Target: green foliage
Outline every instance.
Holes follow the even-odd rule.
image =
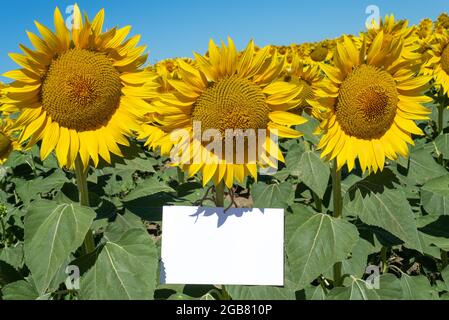
[[[342,171],[343,217],[334,219],[330,167],[314,147],[318,141],[313,132],[318,122],[312,120],[300,128],[306,133],[302,139],[281,141],[281,147],[286,155],[286,162],[274,176],[260,176],[257,182],[249,178],[234,188],[234,203],[242,207],[285,208],[285,287],[255,286],[213,286],[163,285],[159,283],[162,205],[212,205],[210,194],[197,177],[177,182],[177,170],[167,165],[167,160],[133,145],[133,158],[122,160],[114,166],[91,169],[88,176],[90,208],[78,206],[78,193],[73,173],[59,168],[53,155],[43,162],[39,160],[37,147],[26,153],[14,152],[0,171],[0,299],[66,300],[99,299],[161,299],[176,300],[203,299],[266,300],[281,299],[334,300],[449,299],[449,270],[447,252],[449,248],[449,161],[448,133],[444,132],[438,136],[432,131],[433,123],[426,123],[428,136],[416,139],[409,158],[399,158],[396,162],[388,161],[383,172],[362,175],[358,169],[350,173]],[[85,236],[90,229],[94,232],[95,250],[87,253],[82,245]],[[341,286],[334,281],[333,266],[340,261],[343,279]],[[77,267],[80,275],[79,288],[69,272],[70,267]],[[378,280],[377,288],[367,285],[373,278]]]

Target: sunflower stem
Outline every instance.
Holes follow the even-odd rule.
[[[179,167],[177,167],[177,174],[179,186],[180,185],[185,183],[185,175],[183,170]]]
[[[79,156],[78,156],[75,162],[75,171],[77,184],[79,192],[79,196],[80,204],[83,206],[90,207],[87,181],[87,177],[88,169],[84,170],[82,162]],[[92,231],[90,229],[85,237],[83,245],[84,251],[85,254],[89,254],[95,250],[95,244]]]
[[[444,126],[443,128],[444,116],[444,112],[446,108],[446,107],[443,103],[438,106],[438,117],[437,132],[437,136],[438,136],[443,132]]]
[[[5,248],[6,247],[8,246],[7,241],[8,243],[8,239],[6,231],[6,226],[3,220],[3,217],[0,217],[0,223],[2,230],[2,237],[4,244]]]
[[[221,181],[215,188],[215,197],[216,207],[222,208],[223,206],[224,208],[224,196],[225,186],[224,181]]]
[[[339,219],[342,215],[342,205],[341,182],[341,171],[337,167],[337,162],[335,158],[332,167],[332,181],[333,203],[333,217]],[[333,273],[334,287],[342,286],[342,262],[336,262],[333,267]]]
[[[381,251],[382,270],[382,273],[386,273],[388,270],[387,256],[387,252],[388,248],[384,246],[382,246]]]
[[[447,251],[443,250],[441,250],[441,256],[442,266],[441,270],[444,270],[449,264],[449,260]]]
[[[313,191],[311,191],[314,203],[315,203],[315,208],[317,211],[318,212],[322,212],[322,202],[320,197]]]

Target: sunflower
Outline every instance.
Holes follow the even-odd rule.
[[[389,51],[393,49],[392,46],[397,43],[398,38],[402,38],[403,46],[402,55],[405,60],[418,60],[422,58],[422,55],[418,52],[420,48],[418,41],[418,37],[416,34],[414,27],[408,27],[408,20],[400,20],[396,21],[394,16],[392,13],[390,16],[386,15],[385,18],[380,20],[380,26],[372,28],[363,34],[366,41],[367,46],[370,46],[381,31],[383,34],[382,48],[380,49],[384,51]]]
[[[279,59],[284,59],[285,63],[284,68],[286,69],[290,67],[292,63],[293,59],[293,45],[287,46],[276,46],[272,45],[270,49],[270,55],[274,55],[276,54]]]
[[[15,128],[14,124],[11,119],[7,118],[0,118],[0,166],[6,161],[13,150],[20,150],[20,146],[16,138],[16,133],[17,129]]]
[[[328,39],[315,44],[311,47],[310,57],[311,61],[315,62],[315,63],[328,61],[332,58],[335,45],[335,41]]]
[[[17,112],[17,108],[14,106],[4,106],[3,99],[5,96],[5,90],[8,86],[9,85],[2,82],[0,82],[0,117],[3,116],[7,116],[13,113]]]
[[[444,12],[445,13],[440,14],[435,22],[435,32],[438,33],[442,33],[446,30],[449,30],[449,16],[448,14]]]
[[[179,79],[179,72],[178,59],[166,59],[156,63],[156,64],[148,67],[147,70],[155,75],[154,81],[156,85],[153,89],[158,93],[153,98],[146,100],[150,103],[157,101],[160,94],[169,92],[174,89],[168,80]],[[166,135],[161,126],[157,124],[154,117],[156,113],[149,110],[144,116],[144,120],[139,129],[137,139],[145,141],[144,146],[150,149],[155,149],[160,138]],[[194,64],[192,60],[184,57],[183,61],[192,65]]]
[[[175,90],[162,94],[152,105],[157,114],[155,118],[167,134],[158,141],[163,154],[173,153],[178,154],[178,150],[187,150],[173,163],[187,171],[190,177],[198,172],[202,172],[204,186],[212,179],[215,185],[224,182],[230,188],[235,180],[242,181],[247,174],[257,178],[257,167],[276,167],[274,159],[284,161],[282,154],[272,137],[298,138],[301,133],[289,127],[306,122],[304,118],[287,111],[296,107],[300,101],[296,99],[301,89],[295,84],[276,80],[283,69],[283,59],[270,55],[270,48],[266,47],[256,52],[252,40],[242,54],[238,54],[230,38],[227,47],[224,43],[220,48],[211,39],[207,56],[195,54],[196,68],[178,59],[180,80],[168,80]],[[200,135],[213,128],[219,134],[218,145],[222,147],[222,152],[209,148],[210,145],[195,138],[196,130],[195,123],[200,125]],[[263,148],[257,150],[257,157],[253,157],[248,150],[249,137],[241,144],[236,143],[240,137],[237,130],[257,132],[257,145]],[[172,134],[182,129],[187,135],[174,140]],[[244,155],[240,155],[242,161],[235,160],[236,150],[242,147]],[[234,156],[229,158],[225,154]]]
[[[291,82],[301,87],[301,92],[297,98],[300,101],[297,107],[291,112],[301,114],[303,111],[319,119],[320,118],[319,111],[314,108],[309,101],[316,99],[315,89],[321,82],[325,80],[321,71],[318,65],[306,65],[299,55],[295,55],[290,66],[284,75],[284,81]]]
[[[441,88],[443,93],[447,95],[449,91],[449,30],[446,30],[440,34],[434,34],[434,42],[431,46],[431,50],[428,51],[431,57],[427,62],[424,69],[427,70],[427,74],[432,74],[435,81],[434,87]]]
[[[384,52],[384,33],[380,30],[370,46],[363,45],[359,50],[352,39],[345,38],[343,43],[338,43],[336,53],[331,65],[321,65],[322,69],[331,81],[317,89],[319,96],[315,106],[328,109],[318,130],[323,135],[317,148],[322,149],[322,156],[329,160],[336,159],[338,170],[346,163],[349,170],[353,170],[357,156],[363,173],[367,170],[376,172],[384,168],[386,158],[395,160],[399,154],[405,157],[408,153],[408,144],[413,144],[411,134],[422,135],[422,130],[416,125],[414,120],[427,119],[431,111],[420,104],[433,100],[422,93],[428,88],[430,77],[416,75],[419,66],[415,66],[403,57],[404,44],[399,36],[396,40],[386,39],[393,50]],[[362,39],[362,43],[366,43],[366,39]]]
[[[148,86],[152,86],[150,73],[138,69],[146,62],[145,46],[137,46],[140,36],[134,36],[125,41],[131,27],[115,28],[103,33],[104,10],[100,11],[91,23],[85,14],[84,23],[79,8],[75,5],[73,29],[69,31],[58,8],[54,12],[55,32],[37,22],[36,26],[42,37],[28,31],[28,36],[35,49],[30,49],[22,45],[20,47],[24,54],[10,54],[10,56],[22,69],[7,72],[3,75],[15,80],[5,91],[2,108],[16,108],[21,112],[16,124],[24,128],[20,138],[21,144],[28,141],[27,148],[42,140],[40,154],[43,160],[55,149],[60,166],[74,168],[75,160],[79,158],[84,168],[88,167],[91,159],[96,167],[100,157],[107,163],[111,163],[111,154],[123,156],[120,146],[130,145],[127,137],[139,128],[140,119],[149,106],[143,99],[148,98]]]

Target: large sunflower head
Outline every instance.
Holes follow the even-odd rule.
[[[432,74],[435,81],[435,86],[437,89],[441,89],[443,93],[447,95],[449,91],[449,29],[439,34],[434,34],[434,40],[432,44],[431,49],[428,53],[430,54],[431,58],[426,62],[425,68],[428,72],[426,73]]]
[[[331,65],[321,65],[330,81],[317,90],[319,97],[317,104],[328,110],[319,130],[323,134],[318,146],[322,151],[322,156],[330,160],[335,158],[339,169],[346,163],[351,171],[354,167],[356,158],[358,157],[362,171],[375,171],[384,169],[385,158],[396,160],[398,154],[408,156],[408,144],[413,144],[411,134],[422,135],[421,129],[415,124],[415,120],[426,119],[430,111],[420,104],[432,101],[422,93],[427,89],[430,78],[425,76],[418,76],[414,64],[403,57],[404,44],[403,39],[399,37],[393,40],[386,38],[392,51],[384,51],[384,33],[380,30],[370,45],[366,45],[366,38],[361,42],[365,43],[359,50],[352,39],[345,38],[343,43],[338,43],[336,53]]]
[[[256,178],[258,166],[275,166],[273,159],[284,161],[282,155],[273,137],[297,138],[301,134],[289,126],[303,123],[306,119],[287,111],[296,107],[299,102],[297,98],[301,88],[294,84],[276,80],[283,69],[283,59],[278,59],[277,54],[271,55],[269,46],[256,52],[252,40],[242,53],[238,54],[233,42],[229,38],[229,45],[217,46],[211,39],[207,56],[195,54],[196,68],[179,59],[179,79],[168,80],[175,90],[163,94],[153,103],[156,121],[167,134],[158,141],[163,153],[183,151],[174,163],[188,172],[191,176],[201,171],[205,185],[212,179],[215,184],[224,181],[229,188],[235,180],[242,181],[249,174]],[[181,130],[185,134],[176,136]],[[251,149],[255,142],[258,147]],[[254,150],[255,154],[247,150]]]
[[[2,115],[2,118],[0,118],[0,165],[6,161],[13,150],[20,150],[20,146],[17,140],[17,130],[12,120]]]
[[[126,39],[131,27],[115,28],[103,33],[104,10],[101,10],[91,23],[86,14],[84,22],[79,8],[74,6],[74,21],[70,32],[58,8],[54,13],[55,32],[37,22],[36,25],[41,37],[29,31],[28,36],[35,49],[30,49],[20,44],[23,54],[10,54],[10,56],[22,69],[6,72],[5,76],[16,80],[5,90],[6,95],[3,108],[16,108],[21,112],[17,123],[24,128],[20,141],[27,142],[29,147],[41,140],[41,156],[44,160],[54,149],[60,165],[70,168],[74,167],[75,160],[79,157],[85,169],[91,161],[96,167],[100,157],[107,162],[111,163],[111,153],[122,157],[120,145],[129,145],[127,137],[131,135],[133,130],[138,129],[142,115],[147,108],[148,86],[153,86],[149,72],[138,70],[146,60],[145,46],[137,46],[140,37],[136,36]]]

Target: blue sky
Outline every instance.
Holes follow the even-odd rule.
[[[398,18],[408,18],[411,23],[417,23],[424,17],[436,18],[438,14],[446,10],[448,1],[438,0],[394,0],[342,0],[338,1],[324,0],[307,1],[293,0],[274,1],[269,0],[85,0],[78,0],[79,6],[88,13],[89,17],[93,17],[99,9],[106,8],[106,27],[133,25],[132,34],[142,34],[141,43],[146,44],[150,55],[149,62],[153,63],[164,58],[180,56],[192,56],[192,51],[205,52],[209,38],[219,41],[231,35],[238,48],[243,48],[252,37],[260,47],[271,43],[280,45],[308,41],[317,41],[325,38],[336,37],[344,33],[357,33],[363,29],[368,15],[364,12],[368,5],[378,5],[382,16],[393,12]],[[29,44],[24,30],[36,31],[33,21],[36,20],[53,28],[52,16],[56,5],[63,11],[74,1],[27,0],[17,1],[2,1],[0,13],[0,74],[16,67],[7,54],[11,52],[19,52],[18,43]]]

